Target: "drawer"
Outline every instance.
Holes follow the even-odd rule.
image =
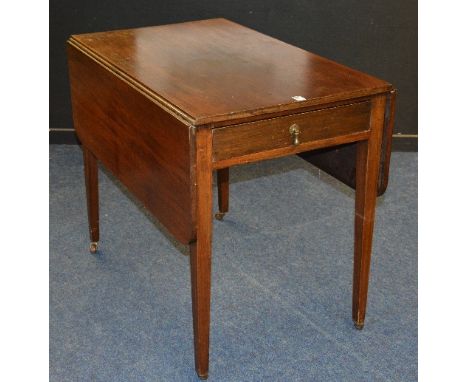
[[[284,154],[298,152],[312,148],[314,142],[349,136],[361,132],[369,131],[370,102],[366,101],[349,105],[335,107],[270,119],[213,129],[213,162],[225,161],[233,158],[255,156],[255,154],[271,151]],[[342,142],[338,139],[335,144],[347,143],[346,139]]]

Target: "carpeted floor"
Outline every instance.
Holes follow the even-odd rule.
[[[389,188],[378,204],[366,324],[363,331],[355,331],[351,317],[354,192],[297,157],[291,157],[232,168],[230,212],[222,223],[214,220],[210,381],[417,381],[417,153],[393,153]],[[181,254],[188,251],[178,244],[105,172],[100,171],[101,240],[98,255],[89,254],[81,149],[76,146],[51,145],[50,150],[50,378],[52,382],[89,381],[197,381],[193,359],[189,259]]]

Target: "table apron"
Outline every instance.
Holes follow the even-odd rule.
[[[224,168],[234,165],[289,155],[311,150],[364,140],[369,138],[369,126],[371,105],[369,101],[365,101],[351,104],[263,120],[213,129],[213,168]]]

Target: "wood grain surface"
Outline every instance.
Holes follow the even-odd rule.
[[[222,121],[235,120],[282,110],[294,110],[303,107],[371,95],[389,90],[391,85],[386,82],[270,37],[225,19],[208,19],[194,22],[72,36],[71,42],[103,62],[112,70],[120,74],[162,105],[194,125],[211,124]]]
[[[383,95],[373,98],[370,122],[370,134],[369,139],[357,143],[356,172],[355,220],[353,288],[352,317],[357,328],[361,330],[364,324],[367,302],[367,298],[370,270],[375,212],[379,171],[379,161],[381,153],[381,141],[383,132],[386,96]]]
[[[211,281],[211,261],[212,239],[212,166],[211,162],[212,152],[212,136],[210,130],[202,129],[196,132],[195,140],[196,154],[195,159],[196,163],[195,172],[196,186],[194,199],[196,224],[196,239],[190,245],[191,282],[194,337],[194,344],[195,368],[200,378],[204,379],[208,378],[209,360],[210,309]]]
[[[155,103],[147,98],[102,66],[79,51],[73,45],[68,45],[69,69],[75,129],[83,145],[117,177],[140,202],[180,241],[187,244],[195,237],[192,212],[192,200],[194,183],[191,172],[191,156],[190,127],[163,110]]]
[[[298,130],[298,144],[294,146],[299,150],[311,142],[333,138],[345,137],[356,133],[368,131],[369,127],[370,102],[363,102],[350,105],[281,117],[254,122],[213,129],[213,161],[216,162],[251,154],[283,148],[293,147],[293,142],[289,127],[294,125]]]

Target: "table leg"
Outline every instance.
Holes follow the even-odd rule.
[[[215,214],[215,219],[222,220],[224,216],[228,211],[229,205],[229,168],[225,168],[217,170],[217,180],[218,196],[218,200],[219,212]]]
[[[190,244],[191,283],[192,287],[192,304],[194,337],[195,365],[198,376],[202,379],[208,378],[209,356],[210,305],[211,263],[212,228],[212,169],[211,165],[212,149],[212,140],[211,131],[203,129],[196,132],[196,191],[195,206],[197,227],[196,240]]]
[[[367,299],[374,221],[377,192],[382,134],[384,121],[385,101],[385,96],[376,96],[372,102],[372,108],[370,120],[370,135],[368,140],[357,143],[356,171],[355,229],[354,262],[353,287],[353,298],[352,315],[356,329],[362,329],[364,325]]]
[[[83,153],[84,169],[87,204],[87,206],[90,239],[90,252],[94,254],[97,250],[97,243],[99,240],[99,209],[98,186],[98,169],[96,157],[83,145]]]

